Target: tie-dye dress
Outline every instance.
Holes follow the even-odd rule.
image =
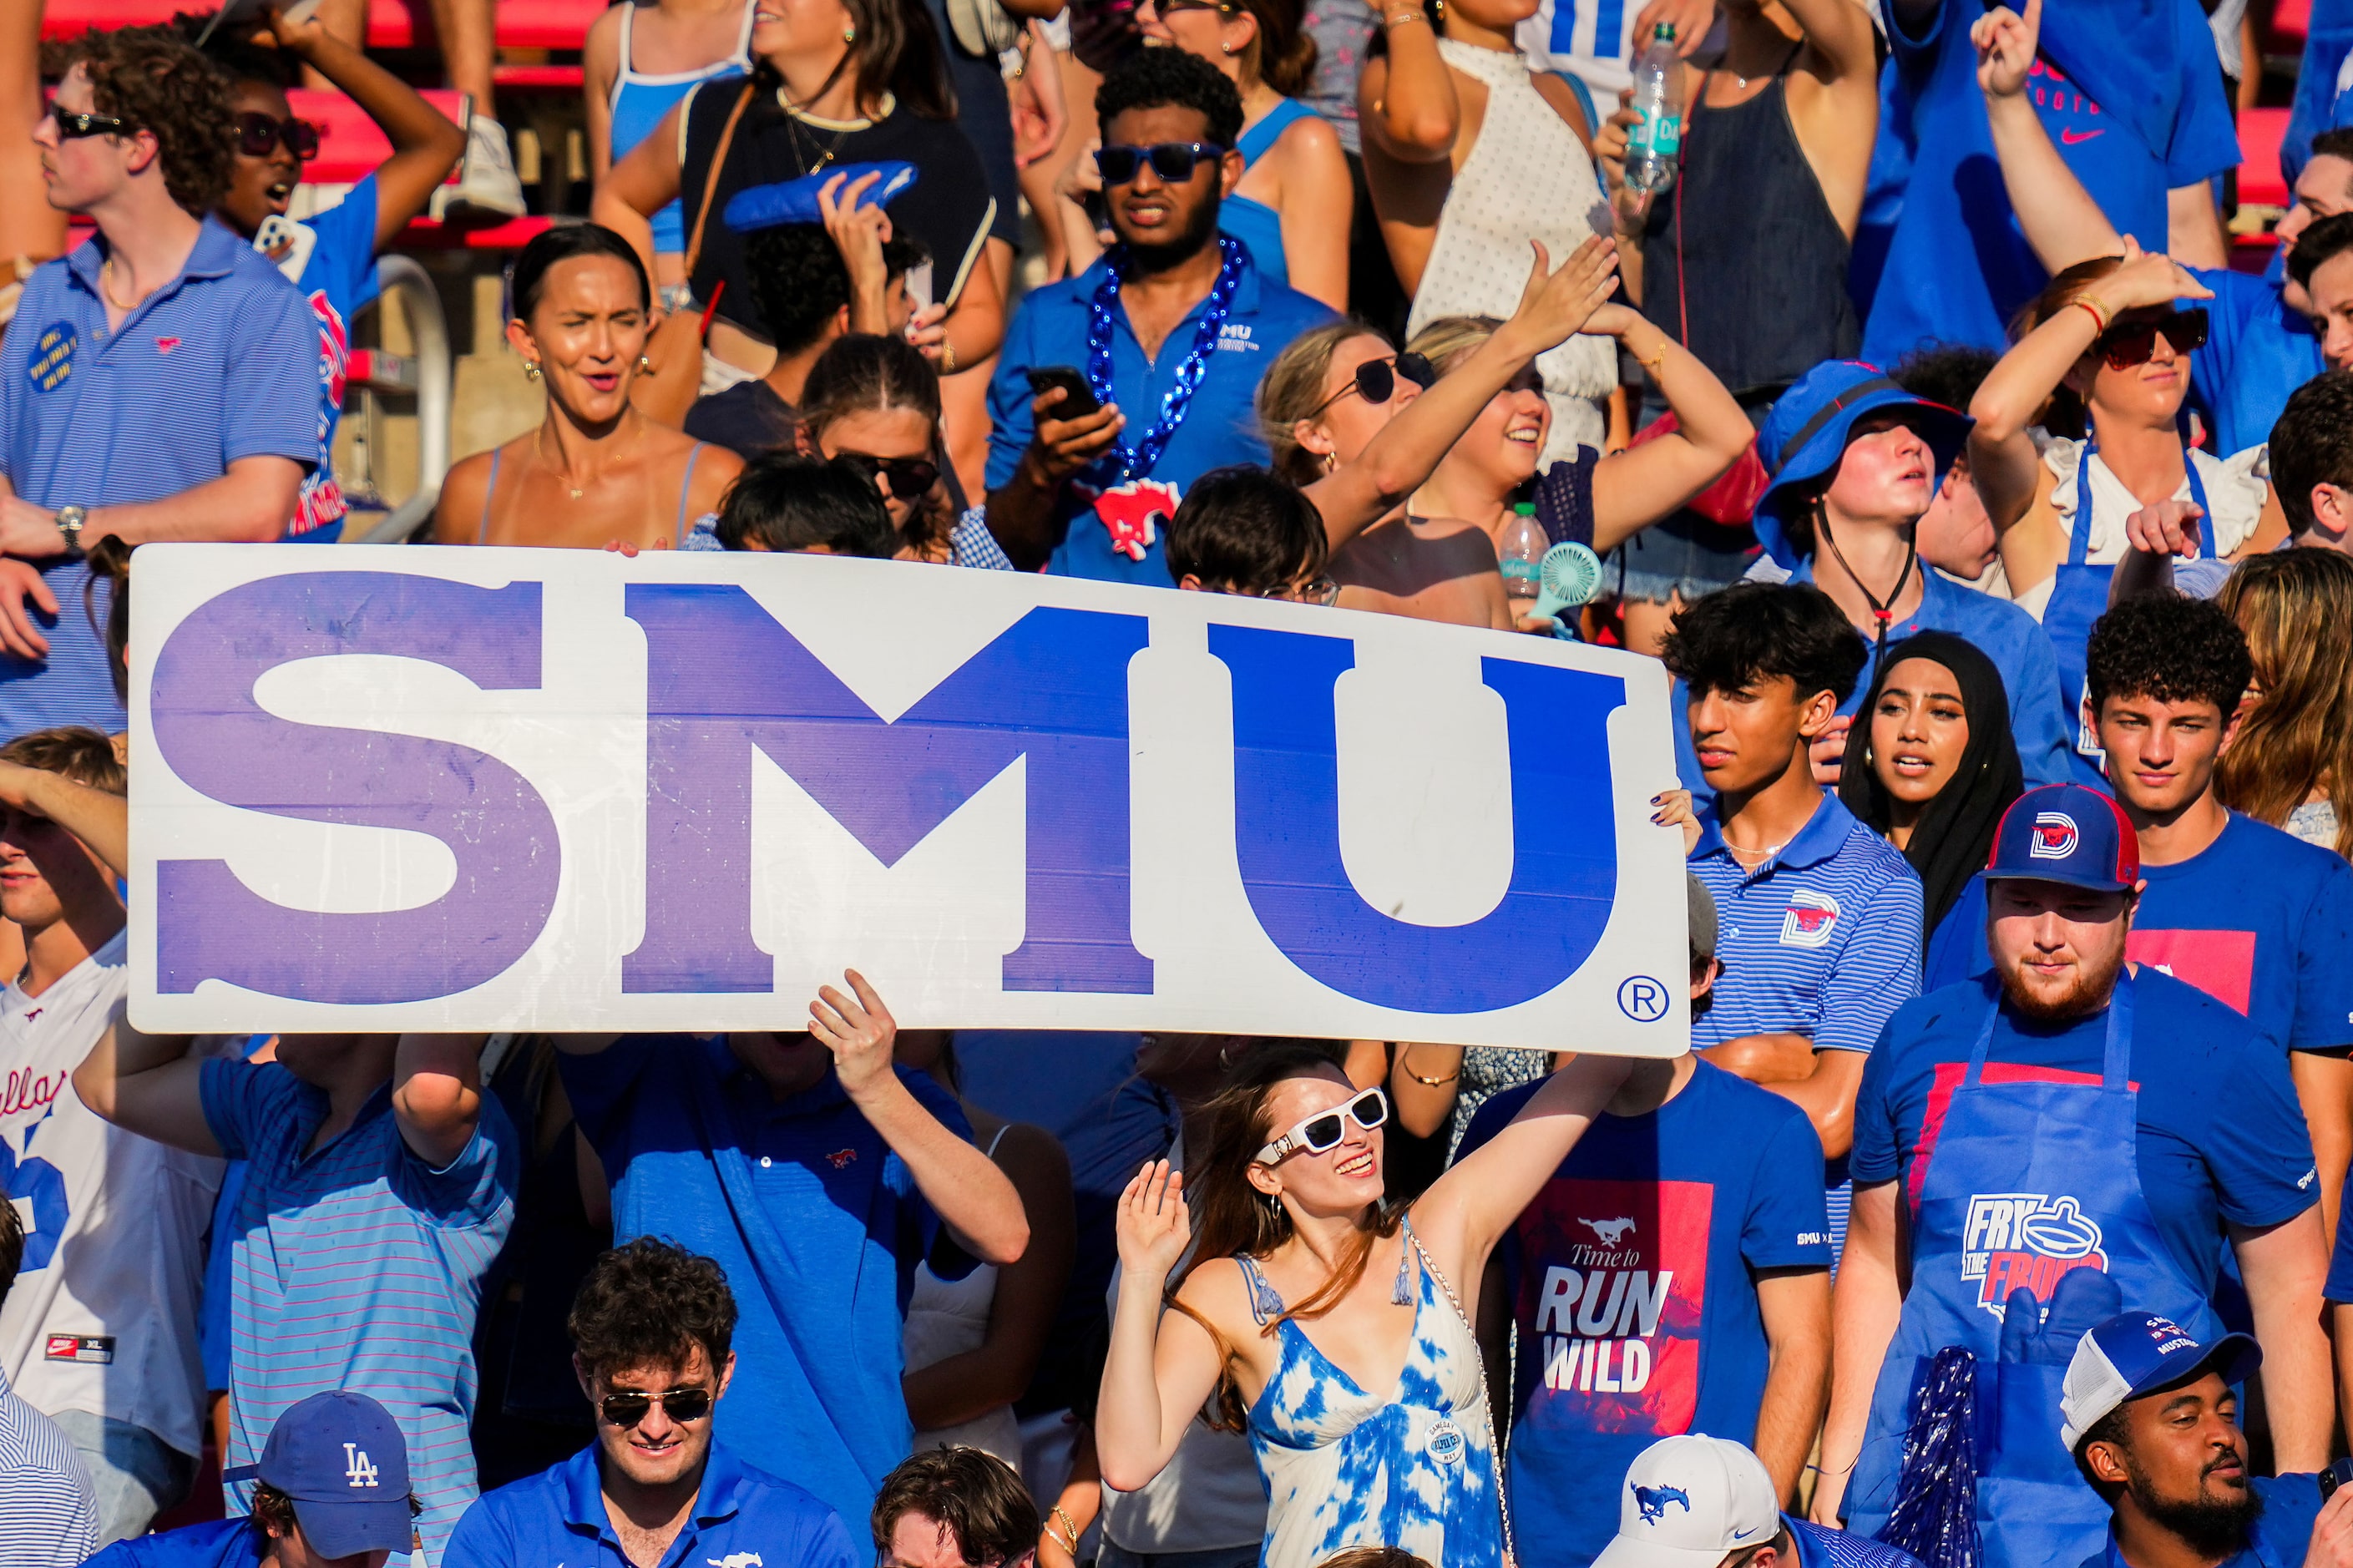
[[[1271,1499],[1261,1568],[1312,1568],[1333,1552],[1360,1545],[1396,1545],[1443,1568],[1501,1568],[1503,1524],[1493,1436],[1480,1352],[1457,1300],[1414,1238],[1409,1220],[1393,1300],[1415,1305],[1412,1340],[1395,1390],[1368,1394],[1318,1350],[1295,1321],[1282,1321],[1280,1364],[1249,1413],[1250,1436]],[[1261,1327],[1282,1314],[1283,1303],[1251,1258],[1240,1257],[1256,1318]]]

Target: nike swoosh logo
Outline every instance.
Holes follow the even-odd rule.
[[[1736,1542],[1741,1541],[1758,1532],[1764,1527],[1756,1527],[1746,1531],[1737,1531],[1731,1532],[1731,1539]]]
[[[2063,144],[2071,146],[2084,142],[2105,134],[2105,128],[2083,132],[2063,129],[2060,134]]]

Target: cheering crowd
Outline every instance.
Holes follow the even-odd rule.
[[[497,110],[493,0],[434,0],[449,100],[369,49],[365,4],[261,6],[47,37],[30,0],[0,23],[0,1568],[1472,1568],[2353,1567],[2353,113],[2339,19],[2315,17],[2276,222],[2232,202],[2245,0],[2034,0],[1968,13],[1933,0],[653,0],[583,14],[586,209],[532,214]],[[126,1018],[128,605],[149,541],[337,542],[354,508],[335,472],[353,336],[389,251],[497,223],[522,223],[502,307],[538,422],[449,468],[417,544],[821,552],[1282,599],[1626,648],[1670,674],[1676,768],[1650,803],[1688,875],[1617,896],[1687,911],[1692,1050],[1666,1060],[1391,1041],[907,1029],[854,970],[768,1034],[151,1037]],[[353,184],[314,188],[297,84],[346,99],[390,150]]]

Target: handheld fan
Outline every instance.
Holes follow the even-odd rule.
[[[1602,568],[1599,557],[1588,546],[1573,541],[1554,544],[1541,559],[1539,569],[1540,593],[1531,613],[1540,618],[1556,618],[1563,609],[1582,606],[1595,596],[1600,585]]]

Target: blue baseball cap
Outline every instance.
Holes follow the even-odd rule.
[[[2143,1312],[2129,1312],[2107,1318],[2083,1334],[2064,1378],[2061,1402],[2063,1445],[2073,1454],[2089,1428],[2126,1402],[2185,1383],[2211,1370],[2229,1384],[2242,1384],[2262,1363],[2262,1352],[2256,1341],[2244,1333],[2228,1332],[2210,1343],[2201,1343],[2168,1318]]]
[[[2075,783],[2041,786],[2022,794],[2006,811],[1999,823],[1983,876],[1989,880],[2026,879],[2054,882],[2100,891],[2126,891],[2138,881],[2140,867],[2137,833],[2114,799],[2101,792]]]
[[[737,235],[787,224],[819,224],[824,220],[818,196],[826,183],[846,174],[842,191],[867,174],[880,173],[882,179],[861,195],[859,205],[885,205],[917,182],[921,172],[911,163],[894,161],[849,163],[786,181],[745,188],[733,195],[721,214],[723,223]]]
[[[1757,502],[1753,525],[1760,542],[1778,563],[1794,573],[1802,560],[1785,531],[1782,507],[1793,502],[1800,487],[1835,470],[1848,444],[1854,421],[1876,411],[1899,407],[1921,411],[1921,432],[1929,443],[1937,465],[1933,479],[1939,480],[1959,455],[1975,421],[1967,415],[1905,392],[1876,366],[1859,361],[1826,361],[1807,371],[1775,404],[1757,435],[1757,451],[1769,477],[1769,487]]]
[[[338,1559],[372,1551],[410,1552],[414,1538],[407,1448],[400,1426],[380,1404],[363,1394],[330,1390],[307,1397],[287,1409],[273,1425],[259,1465],[225,1475],[224,1479],[257,1479],[290,1498],[298,1521],[313,1552]]]

